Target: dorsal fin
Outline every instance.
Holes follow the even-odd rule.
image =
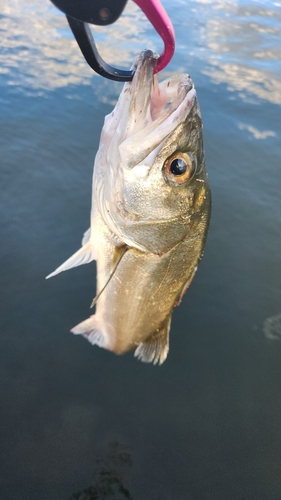
[[[108,279],[103,287],[100,291],[94,298],[90,306],[90,308],[94,307],[94,306],[101,295],[109,283],[113,276],[122,258],[129,248],[127,245],[126,245],[119,247],[115,247],[112,262],[112,271]]]
[[[151,362],[155,365],[158,363],[160,366],[166,359],[168,354],[169,348],[169,333],[171,321],[171,315],[169,315],[166,320],[158,330],[147,340],[139,345],[135,351],[134,356],[144,362],[150,363]]]

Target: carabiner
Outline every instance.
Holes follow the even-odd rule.
[[[98,51],[95,42],[88,24],[105,25],[111,24],[116,21],[121,14],[128,0],[88,0],[51,0],[57,7],[65,13],[69,24],[84,57],[92,69],[99,74],[111,80],[124,81],[131,81],[135,72],[118,69],[108,64],[103,60]],[[133,0],[142,10],[161,37],[164,43],[164,49],[159,59],[154,71],[156,73],[163,69],[169,62],[174,54],[175,46],[175,36],[172,24],[168,16],[159,0]]]

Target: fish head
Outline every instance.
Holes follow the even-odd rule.
[[[203,147],[201,113],[192,81],[187,74],[173,76],[158,84],[157,75],[153,74],[157,59],[156,55],[151,51],[144,51],[135,62],[135,73],[132,81],[125,84],[114,110],[106,117],[101,137],[100,146],[95,161],[93,198],[102,217],[113,234],[128,246],[147,252],[162,254],[168,251],[181,241],[188,237],[198,237],[199,227],[207,226],[210,201]]]

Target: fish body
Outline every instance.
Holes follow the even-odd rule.
[[[97,263],[97,297],[95,314],[75,327],[73,333],[82,335],[94,344],[120,354],[136,348],[135,355],[143,361],[161,364],[166,359],[169,348],[169,334],[172,311],[179,302],[192,280],[203,252],[210,217],[211,197],[207,177],[203,147],[201,115],[194,87],[189,75],[177,75],[159,84],[153,72],[157,59],[151,51],[146,51],[136,60],[134,80],[125,84],[114,110],[106,117],[94,166],[91,220],[91,226],[84,236],[81,249],[49,276],[95,259]]]

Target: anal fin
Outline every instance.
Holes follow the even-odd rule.
[[[161,365],[166,359],[169,351],[169,333],[171,321],[171,316],[169,316],[166,321],[159,330],[154,333],[149,339],[139,345],[135,351],[134,356],[143,362],[152,363],[155,365],[157,364]]]
[[[72,333],[76,335],[81,335],[89,341],[92,345],[96,345],[100,347],[105,347],[106,341],[104,336],[99,327],[99,325],[95,315],[94,315],[80,323],[71,330]]]

